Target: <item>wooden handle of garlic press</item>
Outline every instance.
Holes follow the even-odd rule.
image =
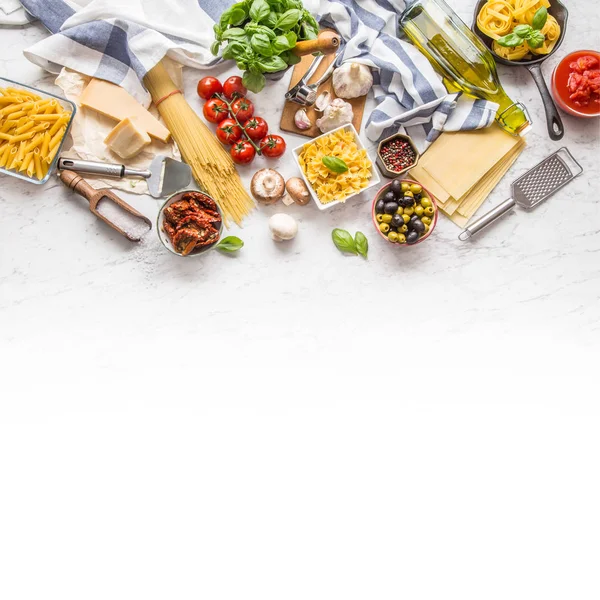
[[[319,52],[326,55],[334,53],[339,49],[341,40],[340,36],[333,31],[322,31],[316,39],[298,42],[292,50],[292,53],[298,56],[303,56]]]

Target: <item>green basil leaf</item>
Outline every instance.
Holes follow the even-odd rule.
[[[263,56],[272,56],[273,50],[271,43],[268,37],[263,34],[259,33],[252,36],[251,41],[251,46],[254,51]]]
[[[520,45],[523,43],[523,39],[519,36],[513,33],[511,33],[496,40],[498,44],[504,47],[515,47]]]
[[[221,14],[221,16],[219,22],[219,26],[223,29],[224,29],[231,23],[230,19],[232,12],[232,7],[231,7],[227,9]]]
[[[512,32],[513,33],[524,39],[526,38],[532,33],[533,29],[530,25],[522,24],[515,27]]]
[[[251,70],[244,72],[242,80],[245,87],[249,90],[256,93],[260,92],[264,88],[266,80],[263,74],[258,71]]]
[[[287,64],[288,65],[295,65],[301,62],[301,58],[294,54],[289,51],[285,51],[281,56],[281,57]]]
[[[356,245],[355,241],[352,236],[348,231],[341,229],[336,228],[332,232],[332,239],[335,246],[342,252],[352,253],[356,255],[358,251]]]
[[[239,238],[235,236],[229,236],[224,238],[216,245],[216,249],[229,253],[237,252],[244,246],[244,242]]]
[[[290,48],[292,48],[296,45],[297,41],[297,35],[292,31],[288,31],[285,35],[290,45]]]
[[[285,35],[277,36],[273,42],[273,50],[277,55],[293,47],[295,44],[290,44],[289,39]]]
[[[265,24],[264,25],[272,29],[274,28],[276,24],[278,19],[278,15],[275,11],[271,10],[266,18],[261,21]]]
[[[260,57],[257,62],[258,65],[261,70],[268,73],[280,71],[287,68],[287,64],[281,57],[277,56],[273,56],[271,57]]]
[[[362,232],[358,231],[355,235],[355,240],[356,248],[358,253],[365,258],[367,258],[368,250],[368,241],[366,237]]]
[[[276,24],[275,28],[283,31],[287,31],[291,29],[297,25],[302,15],[301,11],[297,9],[289,9],[281,15]]]
[[[537,10],[533,18],[532,23],[532,27],[537,30],[541,30],[546,23],[548,15],[547,9],[545,7],[541,7],[541,8]]]
[[[257,23],[260,23],[264,19],[268,17],[270,10],[269,6],[265,0],[253,0],[249,13],[251,19]]]
[[[246,46],[242,43],[235,41],[231,41],[225,48],[222,53],[222,58],[226,60],[230,59],[238,61],[246,58]]]
[[[211,53],[215,56],[217,56],[218,55],[221,43],[217,40],[213,42],[213,43],[211,46]]]
[[[236,27],[230,27],[224,31],[223,36],[222,34],[222,39],[227,40],[234,40],[239,41],[243,43],[246,42],[246,34],[244,29]]]
[[[538,30],[534,30],[532,34],[528,37],[527,42],[530,47],[535,49],[539,48],[543,45],[545,40],[545,36]]]
[[[341,159],[336,157],[330,156],[324,156],[322,159],[323,164],[331,171],[335,173],[340,174],[348,171],[348,167],[346,163]]]

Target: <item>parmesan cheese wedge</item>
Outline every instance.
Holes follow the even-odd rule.
[[[97,79],[92,79],[83,92],[79,100],[81,106],[95,110],[104,115],[117,121],[122,121],[128,118],[135,118],[137,126],[143,130],[149,135],[165,143],[169,141],[170,133],[168,129],[153,116],[125,90],[121,87],[106,81]]]
[[[125,118],[118,123],[111,131],[105,139],[104,142],[109,148],[123,159],[127,159],[132,157],[139,153],[144,147],[151,143],[151,138],[144,130],[140,128],[135,119]]]

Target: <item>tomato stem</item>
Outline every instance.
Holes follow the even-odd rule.
[[[223,95],[219,93],[213,95],[218,98],[227,104],[228,108],[230,114],[237,124],[241,129],[246,138],[251,144],[255,150],[258,155],[262,155],[261,149],[246,133],[245,126],[238,120],[237,115],[233,112],[232,107],[233,102],[229,102],[227,98]]]

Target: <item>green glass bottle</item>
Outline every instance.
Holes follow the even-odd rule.
[[[443,0],[417,0],[408,6],[400,18],[400,27],[408,37],[429,60],[442,77],[449,92],[461,91],[474,97],[486,99],[500,104],[495,120],[502,128],[513,135],[523,135],[530,129],[530,122],[523,105],[512,101],[501,86],[497,73],[494,58],[489,50]]]

